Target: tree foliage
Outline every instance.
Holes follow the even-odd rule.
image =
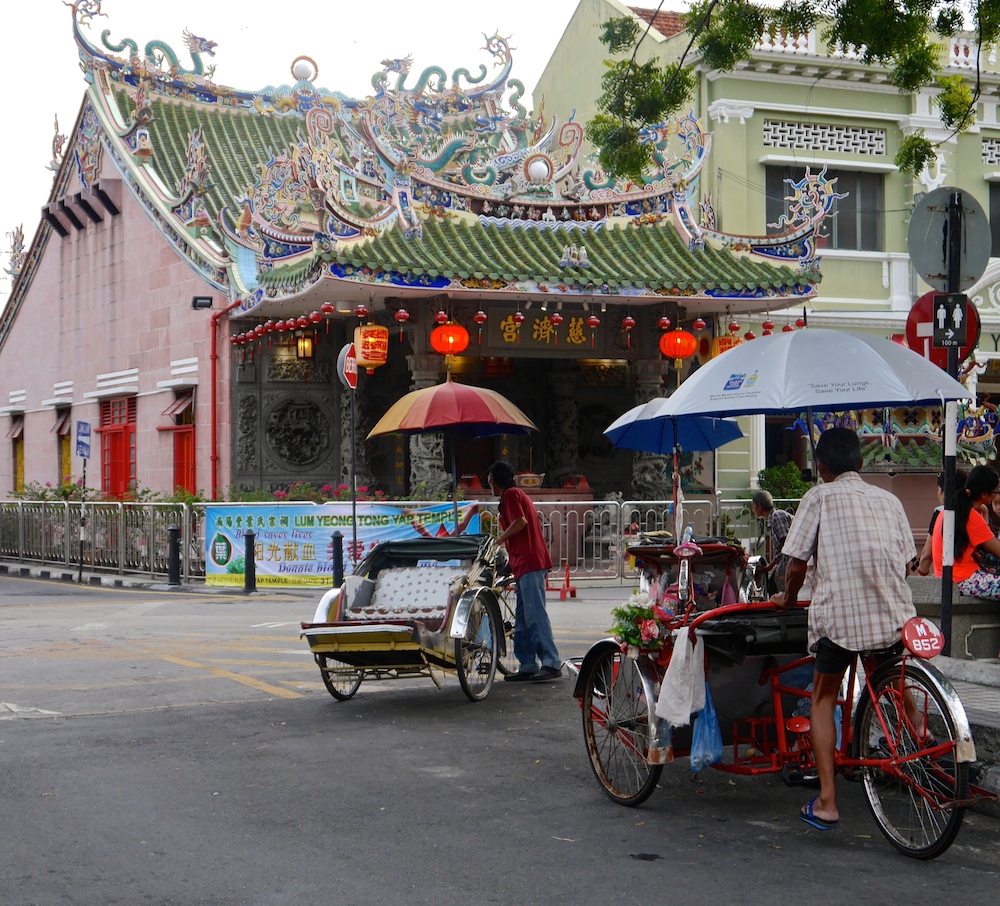
[[[972,87],[961,75],[938,76],[946,61],[946,47],[940,42],[967,28],[982,48],[994,43],[1000,35],[1000,0],[787,0],[774,7],[750,0],[696,0],[684,19],[690,42],[678,61],[637,63],[635,53],[646,32],[635,19],[616,18],[604,23],[601,39],[615,59],[607,61],[597,115],[587,126],[587,135],[599,149],[600,164],[608,173],[638,181],[651,162],[651,147],[642,141],[643,131],[677,113],[688,101],[696,83],[695,63],[710,70],[730,71],[751,55],[763,34],[802,34],[817,27],[832,51],[850,49],[858,53],[865,64],[887,67],[892,84],[902,93],[911,93],[932,85],[941,90],[936,102],[944,126],[958,133],[973,127],[979,90],[978,71]],[[936,155],[933,145],[921,130],[905,139],[895,161],[902,171],[917,173]]]

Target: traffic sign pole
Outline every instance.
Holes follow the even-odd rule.
[[[944,504],[942,532],[942,576],[941,627],[944,638],[943,655],[951,656],[953,600],[953,579],[955,520],[955,481],[957,450],[957,401],[947,401],[945,409],[944,489]],[[963,214],[962,193],[956,190],[950,194],[947,216],[947,292],[953,294],[960,293],[962,254],[962,218]],[[954,378],[958,377],[958,347],[950,344],[947,349],[947,373]],[[961,305],[961,309],[963,316],[965,306]]]
[[[351,477],[352,499],[352,523],[353,527],[352,544],[350,555],[353,572],[354,559],[357,555],[357,484],[356,461],[356,392],[358,376],[355,343],[348,343],[342,349],[338,357],[338,369],[341,381],[345,388],[350,391],[351,409]]]

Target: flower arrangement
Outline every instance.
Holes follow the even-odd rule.
[[[627,653],[631,649],[661,649],[669,636],[668,626],[672,619],[672,615],[650,599],[650,595],[646,592],[633,591],[627,603],[612,610],[614,621],[610,631],[618,640],[623,651]]]

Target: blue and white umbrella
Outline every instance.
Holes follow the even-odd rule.
[[[664,454],[673,452],[674,535],[678,537],[684,526],[683,501],[679,470],[679,455],[681,451],[710,451],[744,436],[736,421],[691,415],[679,417],[673,414],[671,398],[659,398],[634,407],[616,420],[603,432],[617,448]]]
[[[694,416],[675,417],[671,415],[669,398],[658,398],[630,409],[603,432],[616,447],[652,453],[671,453],[677,445],[685,451],[711,451],[744,435],[737,423],[731,420]]]

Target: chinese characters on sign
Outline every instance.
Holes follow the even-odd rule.
[[[519,324],[514,320],[514,311],[498,312],[496,318],[491,317],[489,345],[494,348],[508,348],[519,345],[522,351],[533,348],[553,352],[563,351],[571,354],[591,343],[591,332],[583,315],[570,315],[554,319],[546,312],[527,312],[524,316],[524,322]],[[604,326],[596,328],[599,336]]]

